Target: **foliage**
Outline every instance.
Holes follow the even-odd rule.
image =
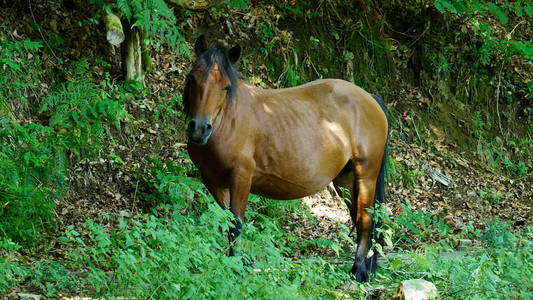
[[[42,42],[38,41],[32,41],[28,39],[20,42],[12,42],[0,40],[0,69],[3,71],[0,74],[0,117],[5,116],[9,116],[14,117],[11,110],[14,108],[21,110],[26,109],[28,104],[28,98],[32,95],[42,73],[41,68],[41,63],[35,56],[40,48],[42,48]],[[20,105],[11,108],[7,104]]]
[[[225,0],[224,2],[225,4],[230,6],[234,9],[236,10],[241,9],[245,10],[248,9],[248,5],[246,0]]]
[[[51,200],[52,196],[59,194],[66,185],[65,176],[66,158],[62,152],[47,141],[40,138],[41,133],[54,134],[49,128],[36,124],[28,124],[24,125],[12,124],[7,119],[1,119],[0,125],[0,236],[9,237],[15,241],[28,244],[33,242],[38,238],[41,231],[50,225],[53,217],[53,210],[54,204]]]
[[[510,140],[505,145],[500,137],[491,137],[490,132],[492,128],[490,120],[490,116],[481,114],[480,110],[475,112],[471,122],[471,129],[478,142],[477,147],[477,155],[491,168],[499,170],[504,170],[506,173],[521,176],[525,176],[530,173],[533,168],[533,142],[528,138],[523,138],[518,141]]]
[[[36,241],[43,230],[51,227],[54,214],[54,198],[62,196],[67,186],[68,169],[67,154],[74,153],[78,158],[101,151],[101,142],[110,123],[119,128],[119,121],[127,115],[119,102],[112,100],[110,95],[90,81],[89,70],[87,60],[71,64],[73,80],[58,86],[57,90],[41,101],[36,93],[32,95],[41,106],[38,112],[47,113],[50,119],[44,124],[29,122],[18,122],[12,118],[0,118],[0,217],[0,237],[8,237],[16,242],[30,244]],[[34,51],[40,48],[40,43],[26,40],[22,42],[2,42],[1,47],[8,50],[0,53],[0,67],[9,71],[0,74],[0,82],[4,83],[0,92],[0,99],[4,99],[11,105],[17,105],[15,99],[28,97],[27,91],[32,91],[38,83],[39,77],[44,72],[40,71],[39,56]],[[46,118],[45,114],[40,116]]]
[[[116,6],[123,16],[127,19],[130,24],[143,30],[149,39],[145,40],[144,43],[159,41],[166,42],[169,48],[176,51],[180,54],[190,56],[190,51],[182,34],[181,29],[177,24],[177,21],[172,10],[168,6],[164,0],[151,0],[147,1],[141,0],[90,0],[90,2],[97,11],[101,11],[108,13],[112,11],[112,8]]]
[[[125,117],[126,113],[118,101],[111,100],[106,92],[100,90],[97,85],[89,81],[80,78],[78,82],[68,82],[61,87],[61,90],[51,95],[43,100],[39,112],[47,112],[51,115],[49,125],[58,131],[68,133],[62,141],[64,144],[58,145],[75,153],[79,156],[82,154],[92,154],[89,152],[100,148],[98,144],[104,136],[107,121],[114,125],[117,129],[120,127],[119,120]],[[87,144],[93,145],[87,148]],[[87,151],[90,153],[82,153]]]
[[[393,284],[403,280],[422,277],[436,284],[441,297],[449,299],[526,298],[532,291],[531,280],[533,260],[533,228],[530,223],[522,232],[512,233],[508,224],[496,218],[485,220],[486,228],[482,233],[471,224],[465,226],[462,232],[452,235],[450,230],[439,218],[420,211],[414,211],[407,202],[402,212],[392,219],[388,210],[377,208],[375,218],[381,222],[382,226],[378,231],[378,240],[382,240],[388,252],[384,257],[377,279],[381,284]],[[454,249],[457,241],[463,238],[484,240],[483,247],[470,247],[461,251]],[[376,250],[383,255],[383,246],[375,243]],[[408,250],[415,245],[416,249]]]
[[[459,64],[455,69],[464,67],[463,64],[468,63],[468,69],[477,71],[479,75],[487,75],[486,68],[495,67],[503,68],[504,65],[509,65],[513,56],[526,60],[533,60],[533,46],[530,41],[525,40],[513,39],[514,29],[525,21],[533,16],[533,4],[529,1],[516,1],[512,3],[504,2],[503,6],[490,1],[478,0],[474,1],[460,0],[437,0],[433,3],[440,13],[456,15],[461,19],[471,19],[474,21],[461,25],[461,32],[466,33],[470,31],[475,35],[465,34],[464,38],[470,39],[469,46],[457,54],[459,57]],[[512,14],[519,18],[526,18],[526,20],[519,22],[514,28],[503,36],[500,32],[496,38],[494,35],[495,27],[488,24],[487,17],[490,15],[494,16],[503,24],[507,24]],[[519,82],[519,78],[503,78],[508,83],[504,86],[517,86]],[[447,55],[443,55],[448,57],[456,51],[452,51]],[[520,85],[520,89],[524,89],[528,87]],[[496,67],[496,63],[501,64]],[[439,36],[445,36],[443,33]],[[431,51],[436,49],[432,47]]]
[[[231,225],[232,215],[226,210],[222,210],[215,204],[211,202],[203,213],[197,218],[184,216],[178,213],[180,207],[168,206],[169,217],[157,217],[153,215],[146,215],[133,218],[126,215],[119,218],[119,229],[108,233],[105,228],[91,221],[84,223],[90,233],[90,240],[85,242],[78,238],[79,233],[72,228],[68,229],[64,242],[77,244],[77,249],[71,256],[75,266],[87,268],[86,284],[98,295],[106,297],[120,295],[126,297],[155,298],[211,298],[215,297],[230,298],[252,297],[260,299],[268,298],[293,299],[296,295],[305,296],[334,296],[339,294],[331,288],[347,278],[346,273],[338,273],[326,262],[318,258],[309,258],[296,263],[282,255],[285,246],[278,242],[283,233],[273,222],[250,223],[244,227],[243,236],[238,248],[240,255],[233,257],[226,256],[229,246],[225,233]],[[245,265],[249,261],[253,261],[253,268]],[[111,274],[103,270],[112,270]]]
[[[435,0],[434,5],[441,13],[448,11],[452,13],[469,15],[476,14],[485,14],[489,12],[500,20],[505,25],[508,21],[508,13],[512,11],[520,17],[525,14],[529,17],[533,17],[533,4],[529,1],[522,0],[511,3],[505,3],[503,7],[501,7],[494,3],[489,1],[479,0],[474,1],[464,0]]]
[[[415,210],[407,200],[402,205],[403,208],[400,213],[392,217],[390,211],[384,206],[379,206],[370,210],[373,213],[375,221],[382,225],[377,230],[378,240],[382,240],[385,245],[389,247],[389,251],[395,248],[398,244],[412,247],[421,243],[434,242],[442,242],[446,244],[450,242],[449,237],[451,230],[445,222],[437,216],[433,215],[429,212],[425,212],[420,209]],[[383,253],[379,244],[376,246],[379,252]]]
[[[114,146],[112,132],[120,131],[129,115],[123,106],[141,98],[156,98],[139,84],[117,83],[109,73],[96,74],[91,67],[92,57],[67,64],[57,61],[61,75],[51,76],[41,66],[44,41],[6,41],[0,36],[0,205],[0,293],[21,289],[36,290],[49,297],[72,294],[109,298],[319,298],[372,297],[366,291],[369,285],[355,285],[355,290],[347,291],[339,287],[347,282],[352,259],[338,263],[339,255],[350,256],[353,245],[345,227],[336,241],[320,238],[305,241],[285,230],[300,226],[290,218],[295,214],[317,221],[296,201],[282,202],[251,196],[247,218],[235,257],[226,257],[229,246],[226,232],[232,224],[232,214],[218,207],[198,179],[200,175],[184,152],[174,162],[155,155],[140,161],[148,169],[136,168],[126,171],[136,179],[136,196],[149,208],[144,214],[132,216],[123,211],[120,216],[102,214],[104,221],[87,220],[82,227],[68,226],[60,241],[70,254],[69,259],[58,262],[43,259],[31,264],[18,256],[26,250],[19,245],[32,245],[54,221],[54,200],[63,196],[68,185],[69,163],[82,158],[104,154],[122,167],[127,163],[108,146]],[[530,224],[523,232],[511,232],[510,225],[497,219],[486,220],[482,231],[471,223],[456,235],[439,216],[413,207],[406,201],[401,212],[393,218],[388,210],[372,210],[383,226],[377,231],[384,244],[375,243],[375,251],[387,253],[372,284],[395,287],[400,280],[423,277],[435,282],[443,298],[528,298],[531,294],[533,230]],[[377,1],[366,1],[369,10],[354,18],[354,2],[327,1],[317,7],[306,1],[261,1],[257,6],[263,9],[272,4],[280,23],[258,21],[256,29],[258,48],[272,82],[287,88],[320,77],[346,78],[371,91],[392,95],[391,88],[397,72],[392,72],[390,39],[385,39],[381,26],[388,25],[368,13]],[[533,84],[524,85],[508,70],[516,59],[532,60],[531,41],[512,40],[512,32],[502,37],[486,20],[491,17],[511,26],[516,17],[531,17],[531,1],[500,2],[455,0],[435,0],[433,9],[444,17],[443,26],[433,26],[410,42],[396,47],[408,53],[420,44],[423,69],[437,82],[456,89],[452,98],[461,98],[464,89],[473,95],[465,98],[473,102],[489,99],[498,83],[499,103],[515,104],[520,95],[533,95]],[[164,1],[90,0],[99,14],[114,9],[149,35],[144,43],[166,43],[180,54],[189,55],[180,24]],[[479,155],[510,174],[526,177],[533,170],[530,139],[500,139],[491,134],[499,128],[488,111],[478,111],[467,126],[479,145]],[[178,134],[175,123],[183,122],[184,116],[172,106],[180,106],[181,96],[163,94],[164,100],[157,102],[149,119],[161,126],[156,138]],[[414,190],[423,172],[416,169],[407,171],[391,157],[387,160],[388,178],[402,177],[405,184]],[[210,12],[216,20],[229,17],[233,9],[248,9],[248,1],[229,0]],[[502,196],[495,189],[479,190],[479,200],[498,206]],[[455,252],[456,240],[465,237],[482,241],[481,247]],[[316,257],[313,251],[319,248],[335,253],[336,259]],[[243,60],[244,67],[251,70],[256,63],[248,57]],[[425,137],[415,124],[413,115],[410,131]],[[490,86],[490,94],[475,94],[483,86]],[[422,19],[440,20],[432,14],[419,14]],[[392,125],[396,129],[399,116],[391,113]],[[293,22],[298,24],[298,30],[288,30]],[[139,120],[126,124],[134,129]],[[47,48],[59,46],[48,40]],[[246,28],[248,17],[239,24]],[[416,25],[417,20],[404,18]],[[185,12],[187,18],[196,13]],[[44,74],[53,80],[43,80]],[[385,298],[394,292],[387,290]]]

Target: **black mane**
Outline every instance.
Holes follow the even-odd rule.
[[[220,45],[210,46],[208,50],[200,54],[197,58],[193,66],[193,70],[199,68],[207,71],[203,75],[207,76],[216,62],[222,75],[223,76],[229,78],[230,82],[228,90],[228,100],[231,101],[236,93],[238,74],[236,69],[231,62],[227,54],[226,48]],[[190,73],[187,77],[183,97],[183,102],[185,113],[189,115],[189,93],[192,77]]]

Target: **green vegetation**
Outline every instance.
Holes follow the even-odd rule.
[[[467,221],[457,229],[450,220],[455,213],[489,207],[494,215],[510,204],[519,215],[521,203],[525,203],[533,169],[532,51],[531,39],[533,6],[530,1],[435,0],[419,6],[419,1],[324,1],[320,6],[310,1],[225,1],[203,13],[169,7],[165,1],[90,0],[90,6],[82,9],[72,1],[38,0],[29,14],[24,1],[0,1],[0,38],[0,294],[29,290],[53,298],[62,295],[166,299],[173,298],[246,298],[269,299],[369,297],[370,292],[389,299],[402,279],[423,278],[435,283],[442,299],[529,299],[533,291],[533,227],[529,217],[516,222],[496,216]],[[348,228],[341,223],[335,238],[307,238],[295,233],[304,221],[313,222],[315,230],[326,230],[299,201],[282,202],[251,196],[245,224],[235,257],[228,257],[227,233],[233,215],[217,206],[202,183],[183,146],[186,120],[181,110],[181,89],[191,58],[187,41],[193,41],[203,23],[218,25],[216,37],[243,44],[246,53],[240,68],[244,77],[261,86],[290,87],[319,78],[333,77],[347,79],[384,98],[390,107],[392,154],[387,160],[389,189],[406,189],[406,194],[394,194],[395,214],[384,207],[374,209],[376,220],[382,223],[374,250],[381,254],[380,269],[370,283],[348,285],[354,244]],[[78,50],[79,45],[104,43],[88,33],[99,32],[100,15],[113,11],[144,32],[142,43],[150,49],[156,72],[145,82],[122,82],[116,49],[104,46]],[[481,188],[458,189],[463,178],[453,178],[453,189],[413,202],[413,195],[428,189],[427,181],[436,164],[461,169],[459,158],[482,162],[468,165],[523,185],[522,194],[514,194],[489,182]],[[445,146],[455,150],[444,153],[445,161],[431,160],[431,168],[408,163],[429,154],[436,156]],[[61,9],[65,25],[44,15],[53,13],[36,9]],[[395,152],[405,144],[416,159]],[[429,210],[431,202],[441,202],[442,210]],[[88,212],[70,219],[76,209]],[[25,16],[16,21],[6,14]],[[472,243],[462,248],[463,239]],[[96,193],[86,189],[101,187]]]

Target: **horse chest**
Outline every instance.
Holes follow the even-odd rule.
[[[214,151],[208,147],[189,145],[188,150],[190,158],[200,171],[203,179],[212,183],[225,187],[229,185],[229,179],[231,174],[232,160],[229,155],[224,152],[218,151]]]

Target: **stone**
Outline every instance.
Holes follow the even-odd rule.
[[[416,300],[437,299],[438,297],[437,290],[434,284],[430,282],[423,279],[413,279],[411,280],[406,280],[402,281],[395,296],[395,299],[406,300]]]
[[[18,293],[19,300],[40,300],[42,296],[40,295],[31,294],[23,293]]]

